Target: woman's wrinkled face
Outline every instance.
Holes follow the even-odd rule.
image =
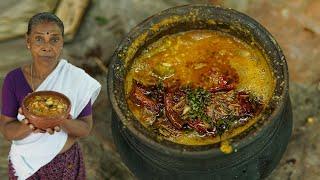
[[[58,25],[52,22],[44,22],[46,23],[41,23],[36,25],[32,27],[30,34],[26,36],[27,40],[27,45],[30,50],[34,60],[52,61],[56,61],[59,57],[61,53],[63,46],[63,38],[62,33]]]

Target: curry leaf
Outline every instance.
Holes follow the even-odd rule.
[[[187,103],[191,108],[188,114],[191,119],[198,119],[203,120],[209,122],[210,120],[210,118],[205,112],[206,107],[208,106],[211,100],[211,93],[208,91],[202,88],[198,88],[194,89],[189,88],[185,91],[187,91]]]

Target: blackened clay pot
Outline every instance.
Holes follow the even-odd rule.
[[[168,9],[148,18],[134,28],[119,45],[113,56],[109,67],[108,82],[108,89],[113,109],[112,130],[115,143],[124,162],[135,175],[139,179],[241,179],[259,179],[267,177],[277,165],[286,149],[292,130],[292,115],[288,89],[288,71],[286,61],[279,46],[270,33],[257,22],[246,15],[233,10],[207,5],[188,5]],[[259,48],[267,58],[269,66],[276,80],[276,85],[273,97],[263,112],[260,120],[245,132],[231,139],[234,152],[228,154],[222,153],[217,145],[193,146],[180,145],[164,140],[159,141],[155,135],[142,126],[129,110],[124,91],[124,79],[134,60],[148,45],[166,35],[195,29],[205,29],[216,30],[228,33],[242,40]]]

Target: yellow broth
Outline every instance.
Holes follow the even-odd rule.
[[[224,33],[216,31],[204,30],[193,30],[163,37],[151,45],[136,58],[126,77],[125,86],[125,91],[128,98],[127,101],[130,109],[138,120],[147,128],[151,128],[152,123],[157,121],[155,116],[144,108],[131,101],[129,97],[132,90],[134,80],[138,81],[146,86],[156,84],[160,82],[164,83],[168,87],[175,83],[178,79],[180,85],[187,85],[191,84],[194,86],[206,89],[216,85],[217,81],[213,78],[216,74],[212,73],[212,68],[219,66],[221,71],[227,67],[234,69],[238,77],[235,91],[245,91],[249,92],[260,99],[264,107],[269,101],[274,90],[275,82],[267,61],[263,55],[257,48],[253,47],[234,37]],[[174,129],[169,130],[169,132],[161,133],[160,137],[180,144],[195,145],[200,145],[216,143],[239,134],[252,125],[259,119],[259,113],[250,118],[246,124],[229,130],[218,136],[204,136],[194,131],[186,131]]]
[[[59,97],[53,96],[36,96],[30,100],[27,106],[27,109],[32,113],[38,116],[45,116],[52,117],[57,116],[66,112],[67,110],[67,105],[63,99]]]

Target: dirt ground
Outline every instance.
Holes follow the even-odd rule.
[[[149,16],[170,7],[191,3],[210,3],[236,9],[249,15],[259,22],[271,32],[282,48],[287,59],[290,78],[290,93],[293,109],[294,130],[286,152],[278,166],[268,178],[270,180],[315,180],[320,179],[320,130],[320,49],[320,6],[320,0],[275,0],[271,1],[265,0],[224,0],[199,1],[193,0],[92,0],[77,34],[73,41],[65,44],[63,56],[74,64],[83,68],[100,82],[104,86],[94,106],[94,127],[90,137],[80,140],[84,153],[88,179],[112,179],[127,180],[135,178],[122,162],[113,143],[110,126],[111,120],[111,109],[106,90],[106,73],[95,64],[94,58],[100,58],[107,67],[111,56],[119,42],[130,29]],[[23,37],[0,42],[0,83],[7,72],[14,68],[31,61],[31,56],[26,50]],[[0,135],[0,179],[6,179],[7,169],[7,159],[10,143],[6,141]],[[10,3],[14,4],[18,1],[0,1],[0,10],[10,7]]]

